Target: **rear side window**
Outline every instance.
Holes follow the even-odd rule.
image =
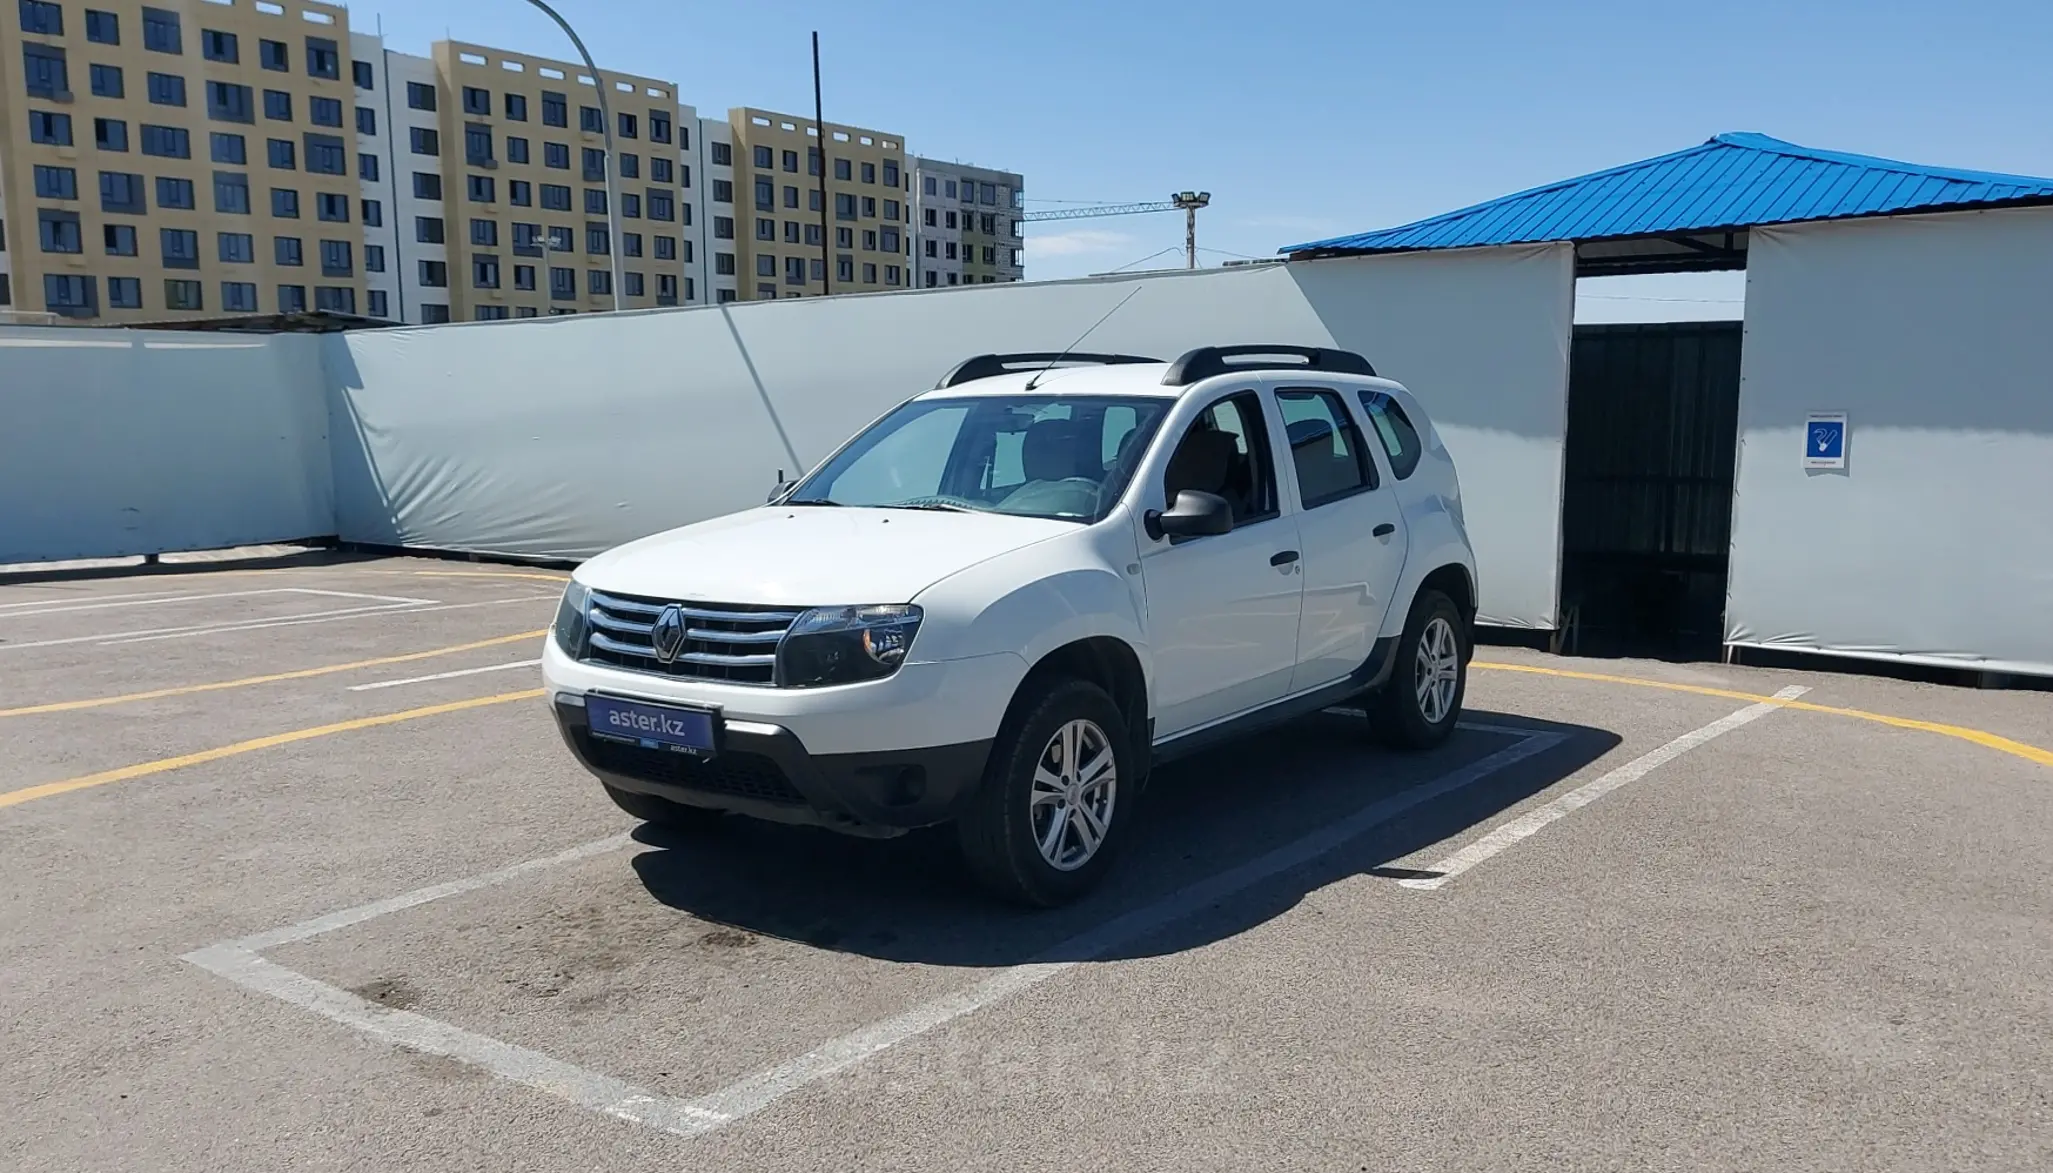
[[[1386,393],[1366,389],[1359,392],[1361,402],[1390,460],[1394,475],[1399,479],[1405,479],[1415,470],[1422,453],[1422,443],[1418,432],[1396,401]]]
[[[1288,437],[1303,507],[1309,510],[1376,486],[1376,476],[1360,433],[1340,396],[1335,391],[1311,389],[1281,389],[1275,393]]]

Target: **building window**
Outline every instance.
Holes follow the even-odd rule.
[[[499,260],[493,256],[475,256],[472,261],[473,289],[499,289],[501,277]]]
[[[88,41],[101,44],[118,45],[120,41],[118,16],[114,13],[88,9],[85,14],[86,20],[86,33]],[[39,3],[39,7],[59,11],[59,6],[54,3]],[[61,10],[59,19],[61,27]]]
[[[516,289],[522,291],[534,291],[536,287],[536,266],[516,264],[514,268],[514,284]]]
[[[845,282],[853,282],[855,271],[853,257],[839,256],[836,262],[836,279]]]
[[[27,94],[32,97],[57,98],[61,95],[68,99],[70,95],[65,53],[63,49],[34,44],[24,44],[23,51]]]
[[[95,304],[96,282],[91,276],[48,274],[44,278],[44,296],[46,309],[65,317],[86,318],[96,316],[97,308]]]
[[[848,193],[835,193],[835,215],[837,219],[848,220],[855,220],[857,216],[857,197]]]
[[[448,305],[439,303],[423,303],[418,306],[422,323],[428,324],[440,324],[447,323],[450,319]]]
[[[571,190],[567,185],[543,184],[540,189],[541,206],[546,209],[564,211],[569,211],[571,207]]]
[[[881,251],[895,254],[900,252],[901,240],[899,230],[894,229],[884,229],[881,234]]]
[[[784,224],[784,238],[787,243],[798,243],[800,239],[800,226],[798,222],[787,220]]]
[[[208,81],[206,87],[209,119],[242,123],[254,123],[253,92],[250,86],[218,81]]]
[[[717,252],[715,256],[715,271],[716,275],[732,276],[736,274],[736,267],[734,253]]]
[[[416,238],[419,243],[440,244],[445,243],[443,219],[437,217],[416,217]]]
[[[76,172],[74,168],[37,165],[33,168],[35,193],[38,198],[47,199],[77,200]]]
[[[589,292],[596,295],[612,294],[612,282],[610,270],[591,270],[586,273]]]
[[[95,142],[98,149],[111,152],[127,152],[129,148],[126,122],[116,119],[96,118],[94,122],[95,130]]]
[[[473,176],[466,178],[466,195],[471,202],[488,204],[495,202],[495,182],[492,176]]]
[[[774,241],[776,237],[776,221],[772,218],[756,218],[755,223],[755,239],[761,241]]]
[[[53,36],[63,36],[63,13],[60,5],[46,0],[21,0],[19,7],[21,30],[26,33]]]
[[[605,129],[603,115],[597,106],[580,106],[580,130],[586,133],[603,134]]]
[[[442,200],[441,176],[435,172],[413,172],[413,193],[416,199],[433,200]]]
[[[103,226],[103,242],[106,255],[132,257],[138,256],[138,236],[134,226],[123,224],[109,224]]]
[[[200,263],[197,232],[189,229],[160,228],[160,244],[163,265],[167,268],[197,269]]]
[[[369,316],[384,319],[389,319],[388,302],[387,292],[381,290],[372,290],[367,292],[367,312]]]
[[[651,142],[666,144],[672,141],[670,116],[662,111],[650,110],[647,115],[649,132],[648,137]]]
[[[347,161],[349,155],[343,139],[337,136],[308,133],[303,136],[305,151],[305,170],[311,173],[341,176],[346,176],[349,172]]]
[[[715,239],[733,239],[735,234],[733,218],[716,216],[713,223],[713,234]]]
[[[556,127],[567,127],[567,96],[561,92],[545,91],[541,94],[542,112],[542,120],[545,125]]]
[[[733,189],[731,181],[715,179],[712,182],[712,200],[717,203],[733,203]]]
[[[752,155],[754,165],[757,169],[768,170],[774,168],[773,150],[767,145],[758,145],[753,148]]]
[[[619,173],[621,178],[628,179],[636,179],[640,177],[639,156],[633,153],[623,153],[619,158]]]
[[[410,109],[432,112],[437,109],[436,90],[433,85],[419,82],[407,82],[407,103]]]
[[[347,223],[350,218],[350,197],[344,194],[323,192],[316,195],[317,211],[317,219],[324,222]]]
[[[994,246],[982,246],[981,250],[982,260],[983,264],[988,266],[996,264],[996,251]]]
[[[876,167],[874,163],[864,161],[861,165],[861,182],[873,185],[876,181]]]
[[[469,221],[470,231],[470,241],[472,245],[492,247],[498,245],[497,221],[489,218],[474,218]]]
[[[509,316],[509,307],[488,305],[475,307],[474,314],[474,321],[506,320]]]
[[[524,95],[509,93],[503,96],[504,117],[511,121],[528,121],[527,99]]]
[[[551,267],[550,271],[550,298],[560,300],[575,299],[576,293],[575,270],[567,267]]]
[[[586,252],[590,255],[610,255],[610,234],[606,225],[587,225]]]
[[[277,90],[265,90],[263,95],[266,119],[285,121],[292,121],[292,96],[289,92]]]
[[[982,234],[996,236],[995,216],[991,214],[981,214],[980,219],[980,230]]]
[[[248,215],[252,212],[249,186],[247,176],[243,174],[218,172],[213,175],[215,208],[218,213]]]
[[[634,232],[624,232],[622,236],[622,253],[624,257],[636,258],[644,256],[644,245],[642,233]]]
[[[862,218],[871,219],[877,217],[877,200],[873,197],[865,196],[860,199]]]
[[[44,253],[75,254],[82,253],[82,235],[78,213],[44,209],[38,211],[39,242]]]
[[[340,78],[339,44],[334,39],[307,37],[306,42],[307,74],[312,77],[335,80]]]
[[[267,143],[267,154],[269,165],[274,168],[287,170],[296,169],[296,146],[291,140],[269,139]]]
[[[141,214],[146,212],[143,177],[139,174],[103,171],[99,173],[102,212]]]
[[[864,251],[877,251],[877,233],[873,230],[864,230],[862,234],[862,246]]]
[[[900,220],[900,207],[898,201],[888,199],[884,201],[884,218],[891,221],[896,222]]]
[[[878,266],[873,263],[863,263],[862,268],[862,281],[866,284],[876,284],[878,277]]]
[[[464,113],[473,116],[489,116],[492,112],[492,105],[489,90],[480,87],[464,86],[461,90],[461,96]]]
[[[673,165],[670,160],[660,157],[651,157],[649,165],[649,176],[651,180],[659,183],[668,184],[674,181]]]
[[[541,256],[543,250],[541,238],[543,229],[538,224],[523,222],[515,222],[512,227],[512,249],[516,256]]]
[[[807,281],[806,264],[806,258],[796,257],[786,257],[786,265],[785,280],[787,284],[803,284]]]
[[[883,165],[883,181],[885,186],[897,189],[900,185],[900,174],[899,165],[894,161],[886,161]]]
[[[602,182],[606,177],[606,154],[602,149],[586,147],[582,153],[582,178],[589,182]]]
[[[233,33],[209,29],[202,29],[202,52],[205,59],[212,61],[234,64],[239,62],[238,37]]]
[[[156,180],[156,202],[160,209],[191,210],[196,207],[195,188],[191,180],[181,178],[160,176]]]
[[[360,204],[361,222],[368,227],[382,227],[382,202],[375,199],[361,199]]]
[[[132,277],[110,277],[108,279],[108,305],[113,308],[142,309],[141,288],[140,279]]]
[[[641,198],[633,193],[623,193],[621,197],[621,205],[620,214],[622,218],[641,218]]]
[[[358,174],[361,181],[374,183],[379,181],[380,175],[379,156],[366,152],[360,152],[358,156]]]
[[[259,39],[259,60],[261,69],[277,72],[289,72],[289,48],[284,42],[265,39]]]
[[[299,199],[297,190],[290,189],[274,188],[271,192],[272,216],[279,218],[299,218]]]
[[[315,96],[308,99],[309,119],[313,125],[339,128],[344,125],[343,104],[337,99]]]
[[[447,269],[446,262],[421,259],[418,263],[418,283],[424,287],[435,288],[445,288],[447,284]]]
[[[572,229],[566,226],[551,226],[548,231],[549,250],[553,252],[566,252],[571,251],[575,248],[574,234]]]
[[[936,258],[938,255],[938,246],[935,240],[929,239],[924,242],[925,255],[930,258]]]
[[[732,160],[731,144],[724,142],[715,142],[710,145],[710,157],[712,165],[721,166],[731,166]]]
[[[688,227],[693,224],[692,204],[688,203],[679,204],[679,210],[682,224]],[[666,204],[666,211],[669,198],[667,194],[662,194],[662,198]],[[656,218],[653,209],[650,214],[651,218]],[[668,219],[667,215],[660,218]],[[652,197],[652,210],[654,206]]]
[[[715,291],[715,301],[719,304],[731,303],[738,300],[737,290],[722,288]]]
[[[355,310],[355,292],[353,288],[343,287],[317,286],[316,291],[316,308],[321,311],[346,314],[353,314]]]
[[[946,275],[948,285],[954,286],[959,284],[959,275],[952,272]]]
[[[506,147],[506,155],[509,162],[519,164],[525,164],[530,163],[529,140],[523,137],[513,136],[508,136],[505,143]]]
[[[635,297],[643,296],[645,290],[644,273],[631,271],[623,274],[623,292],[626,296]]]
[[[217,234],[217,256],[222,263],[254,263],[253,235],[245,233],[233,233],[223,232]]]
[[[439,156],[439,136],[436,130],[423,127],[412,127],[409,134],[411,151],[415,154],[427,156]]]
[[[834,163],[834,179],[842,181],[850,181],[852,177],[851,161],[845,158],[835,158]]]
[[[375,88],[375,80],[374,71],[371,63],[367,61],[353,61],[352,66],[352,75],[355,88],[372,92]]]
[[[385,253],[383,245],[377,245],[365,244],[363,250],[364,268],[367,273],[382,273],[386,271]]]
[[[958,228],[957,215],[954,211],[949,211],[945,213],[945,227],[951,230]]]
[[[377,136],[377,127],[376,112],[373,107],[357,106],[355,110],[355,122],[357,133],[368,136]]]
[[[509,203],[515,206],[532,206],[533,198],[532,182],[523,180],[510,180],[508,185]]]
[[[958,255],[958,245],[954,242],[948,242],[945,246],[945,254],[948,259],[957,259]]]
[[[64,146],[73,146],[71,117],[67,114],[38,110],[29,110],[29,117],[32,141],[40,144]]]
[[[569,148],[567,144],[554,142],[545,142],[544,165],[549,168],[567,170],[569,166]]]
[[[659,235],[654,238],[654,255],[657,260],[674,260],[677,256],[677,239],[666,235]]]
[[[281,285],[277,287],[278,301],[278,310],[282,313],[300,313],[306,310],[306,298],[305,287],[300,285]]]
[[[92,64],[89,68],[89,84],[92,95],[119,99],[125,96],[124,78],[122,69],[116,65]]]
[[[754,185],[754,202],[757,210],[773,210],[775,206],[775,187],[771,180],[764,179],[757,179]]]
[[[484,125],[470,124],[465,127],[465,148],[466,160],[470,165],[487,166],[493,162],[493,142],[490,128]]]
[[[246,142],[243,135],[225,132],[211,132],[210,137],[210,159],[216,163],[239,165],[247,165]]]
[[[618,138],[633,139],[637,138],[637,117],[630,113],[623,112],[616,116]]]
[[[145,49],[151,51],[177,55],[182,53],[182,38],[179,14],[145,6],[141,13]]]
[[[993,205],[997,204],[996,187],[993,183],[979,183],[978,188],[979,203],[986,205]]]
[[[890,286],[896,286],[901,284],[902,272],[901,267],[894,265],[886,265],[885,270],[885,283]]]

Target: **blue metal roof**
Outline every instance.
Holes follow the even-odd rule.
[[[1571,241],[1740,229],[1756,225],[2053,200],[2053,179],[1941,168],[1804,147],[1757,133],[1727,133],[1689,149],[1543,186],[1398,227],[1289,246],[1279,252],[1420,250],[1552,241]]]

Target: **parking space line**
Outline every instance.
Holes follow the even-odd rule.
[[[261,951],[627,845],[623,835],[589,843],[546,858],[431,887],[187,953],[183,959],[222,977],[410,1050],[448,1057],[591,1109],[684,1137],[695,1137],[761,1111],[789,1093],[855,1066],[901,1043],[977,1011],[1187,918],[1262,882],[1313,863],[1352,840],[1426,802],[1451,794],[1570,740],[1566,733],[1497,726],[1464,726],[1519,740],[1457,769],[1371,804],[1303,837],[1071,938],[1039,957],[857,1030],[693,1100],[672,1098],[509,1044],[407,1012],[383,1007],[260,957]]]
[[[1899,728],[1927,732],[1963,740],[2044,766],[2053,767],[2053,751],[1974,728],[1889,715],[1856,709],[1797,701],[1779,703],[1788,708],[1873,722]],[[1748,692],[1627,676],[1585,672],[1506,662],[1473,661],[1470,666],[1476,669],[1513,672],[1627,685],[1765,703],[1776,698]]]
[[[401,602],[318,611],[268,619],[231,619],[161,628],[109,633],[104,631],[91,634],[0,644],[0,650],[13,651],[88,643],[106,646],[123,643],[179,638],[264,627],[297,621],[388,613],[419,608],[417,603]]]
[[[433,674],[367,683],[349,686],[349,691],[364,691],[457,678],[506,670],[538,666],[542,661],[538,658],[449,671]]]
[[[417,570],[409,573],[424,577],[459,578],[510,578],[531,579],[562,583],[570,582],[570,575],[520,571],[463,571]]]
[[[1645,776],[1654,769],[1706,743],[1785,706],[1773,702],[1793,700],[1810,690],[1804,686],[1789,686],[1766,699],[1685,734],[1521,816],[1503,824],[1444,859],[1424,869],[1437,875],[1397,880],[1398,885],[1416,890],[1436,890],[1466,871],[1531,836],[1558,819]]]
[[[85,602],[69,600],[42,600],[0,605],[0,620],[150,605],[193,602],[282,594],[297,594],[370,601],[395,605],[429,605],[439,601],[414,597],[381,595],[295,587],[276,587],[249,590],[184,594],[163,594],[116,598]],[[37,608],[18,611],[11,608]]]
[[[168,687],[112,696],[39,704],[0,710],[0,719],[22,716],[80,710],[161,698],[274,683],[415,661],[540,638],[547,634],[547,629],[539,629],[510,635],[408,653],[223,681]]]
[[[535,601],[556,602],[556,595],[525,595],[487,600],[416,607],[350,609],[300,616],[149,634],[134,634],[103,638],[98,646],[112,646],[316,624],[368,617],[402,616]]]
[[[354,719],[246,740],[210,749],[0,793],[0,809],[40,799],[215,761],[220,759],[333,734],[387,725],[493,705],[539,698],[545,690],[536,688]]]

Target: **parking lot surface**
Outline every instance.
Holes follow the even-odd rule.
[[[1981,692],[1830,673],[1562,658],[1485,646],[1471,674],[1466,726],[1441,750],[1402,756],[1374,747],[1355,714],[1325,713],[1157,775],[1141,827],[1104,889],[1075,907],[1036,914],[990,904],[968,883],[945,832],[874,842],[741,822],[692,838],[637,827],[571,760],[542,705],[535,665],[562,573],[435,560],[321,557],[0,580],[0,1121],[0,1167],[25,1170],[1320,1169],[2049,1169],[2053,1154],[2053,699],[2043,692]]]

